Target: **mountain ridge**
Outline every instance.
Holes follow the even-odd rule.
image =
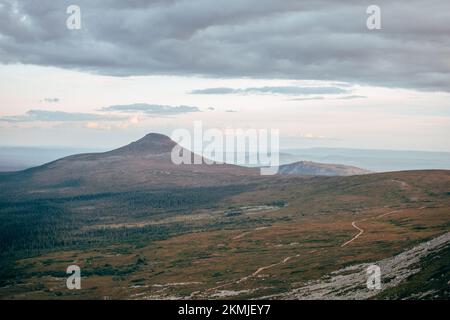
[[[72,195],[87,193],[108,192],[120,192],[126,190],[144,188],[164,188],[209,186],[245,183],[249,177],[259,177],[259,170],[255,168],[248,168],[230,164],[215,164],[209,165],[204,163],[195,165],[185,164],[175,165],[171,159],[171,151],[177,144],[168,137],[160,134],[150,133],[142,138],[122,147],[106,152],[78,154],[58,159],[40,166],[4,175],[0,185],[3,190],[19,190],[26,193],[43,195],[57,192]],[[202,157],[192,153],[192,157]]]
[[[171,152],[173,148],[178,144],[165,135],[157,133],[149,133],[143,137],[122,147],[106,152],[108,154],[159,154]]]
[[[353,166],[344,165],[340,164],[335,164],[323,163],[308,161],[300,161],[280,166],[279,169],[279,174],[292,175],[309,175],[332,176],[343,176],[360,175],[373,173],[371,171]]]

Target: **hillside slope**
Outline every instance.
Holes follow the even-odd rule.
[[[314,176],[280,175],[261,177],[258,170],[226,165],[174,166],[169,159],[174,142],[163,136],[152,135],[112,152],[71,156],[36,168],[13,174],[0,175],[0,298],[70,298],[100,299],[106,296],[119,299],[231,298],[243,299],[283,294],[349,266],[387,259],[450,231],[449,217],[450,199],[450,171],[441,170],[413,171],[346,176]],[[83,270],[83,290],[70,291],[61,286],[66,276],[65,270],[69,264],[78,264]],[[385,292],[391,296],[409,296],[425,276],[429,277],[439,265],[428,261],[427,273],[401,292]],[[445,284],[439,283],[434,290]]]

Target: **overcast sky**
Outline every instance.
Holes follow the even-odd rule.
[[[446,0],[374,1],[294,0],[194,0],[70,1],[60,0],[20,1],[0,0],[0,145],[66,146],[107,148],[121,145],[153,131],[169,134],[176,128],[192,128],[192,121],[202,120],[205,127],[281,129],[282,147],[304,147],[317,146],[388,149],[450,150],[450,2]],[[381,8],[381,30],[369,30],[366,25],[368,6],[373,4]],[[68,5],[81,7],[81,30],[69,30],[66,25]]]

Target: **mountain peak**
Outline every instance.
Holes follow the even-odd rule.
[[[125,146],[118,149],[112,151],[113,153],[128,154],[160,154],[170,152],[177,144],[167,136],[162,134],[156,133],[149,133],[142,138]]]
[[[158,142],[165,142],[165,143],[169,142],[173,142],[168,136],[158,133],[148,133],[142,138],[136,141],[136,143],[149,142],[157,143]]]

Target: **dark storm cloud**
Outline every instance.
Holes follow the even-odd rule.
[[[310,87],[288,86],[267,86],[265,87],[243,88],[234,89],[232,88],[210,88],[204,89],[194,90],[189,93],[194,94],[270,94],[293,95],[299,95],[322,94],[340,94],[347,93],[350,91],[337,87]]]
[[[38,110],[30,110],[25,113],[26,114],[14,116],[8,116],[0,117],[0,122],[10,122],[14,123],[23,122],[37,122],[35,121],[51,122],[55,121],[60,122],[67,122],[90,121],[114,121],[127,119],[125,117],[107,116],[89,113],[75,113],[58,111]]]
[[[113,111],[117,112],[134,113],[143,113],[147,115],[175,115],[185,113],[196,112],[200,111],[198,107],[186,106],[178,106],[156,105],[152,104],[138,103],[139,104],[121,105],[116,105],[103,108],[99,110],[109,112]]]
[[[66,28],[66,9],[73,1],[36,0],[4,1],[0,4],[0,62],[48,65],[118,76],[160,74],[181,75],[198,75],[216,77],[239,77],[326,80],[383,86],[450,91],[450,3],[446,0],[379,0],[375,3],[382,8],[382,30],[369,31],[366,27],[366,9],[372,2],[361,1],[307,0],[216,0],[128,1],[110,0],[98,1],[78,0],[82,15],[82,30],[70,30]]]

